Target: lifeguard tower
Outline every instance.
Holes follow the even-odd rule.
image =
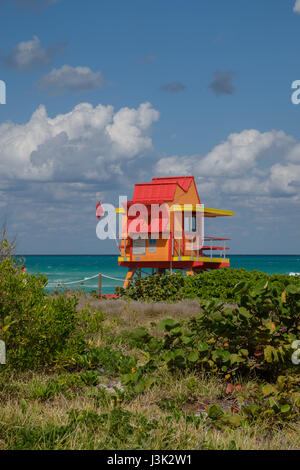
[[[188,275],[211,269],[217,269],[230,266],[230,262],[226,255],[227,250],[226,241],[230,239],[209,237],[204,235],[204,218],[213,218],[223,216],[233,216],[234,212],[226,210],[208,208],[201,204],[193,175],[183,177],[175,177],[155,178],[149,183],[135,184],[133,198],[116,211],[122,215],[122,234],[118,261],[120,266],[128,267],[128,271],[124,285],[126,288],[135,275],[141,276],[143,269],[151,268],[153,273],[163,273],[167,270],[185,270]]]

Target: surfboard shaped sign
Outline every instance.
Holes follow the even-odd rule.
[[[6,349],[5,342],[1,340],[0,341],[0,364],[6,364]]]

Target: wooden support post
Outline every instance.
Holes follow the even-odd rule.
[[[174,254],[174,240],[172,236],[171,241],[171,250],[170,265],[170,273],[172,276],[172,262]]]
[[[102,275],[103,274],[99,273],[98,284],[99,297],[101,298],[102,294],[101,295],[102,285]]]
[[[125,281],[123,285],[123,288],[127,288],[129,286],[130,282],[134,276],[135,272],[136,272],[136,268],[130,268],[127,273]]]
[[[194,272],[193,268],[189,268],[191,269],[187,269],[186,272],[187,276],[194,276],[195,273]]]

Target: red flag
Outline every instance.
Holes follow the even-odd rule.
[[[96,215],[99,220],[103,215],[104,213],[103,207],[102,209],[101,201],[99,201],[96,207]]]

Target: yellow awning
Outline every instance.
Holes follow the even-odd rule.
[[[186,204],[182,205],[178,204],[174,204],[171,208],[171,211],[178,212],[187,211],[187,212],[191,211],[196,212],[202,212],[207,217],[229,216],[234,216],[234,212],[232,211],[225,210],[221,209],[210,208],[204,207],[200,204],[195,205],[191,204]],[[124,208],[116,208],[116,213],[126,214]]]
[[[213,217],[222,216],[234,216],[234,211],[222,210],[223,209],[206,208],[205,206],[204,210],[204,214],[207,216]]]
[[[180,212],[184,210],[187,211],[200,212],[204,213],[204,215],[208,217],[227,216],[233,216],[235,212],[226,210],[203,207],[205,206],[201,205],[202,204],[192,205],[193,204],[177,205],[176,204],[170,209],[176,212]]]

